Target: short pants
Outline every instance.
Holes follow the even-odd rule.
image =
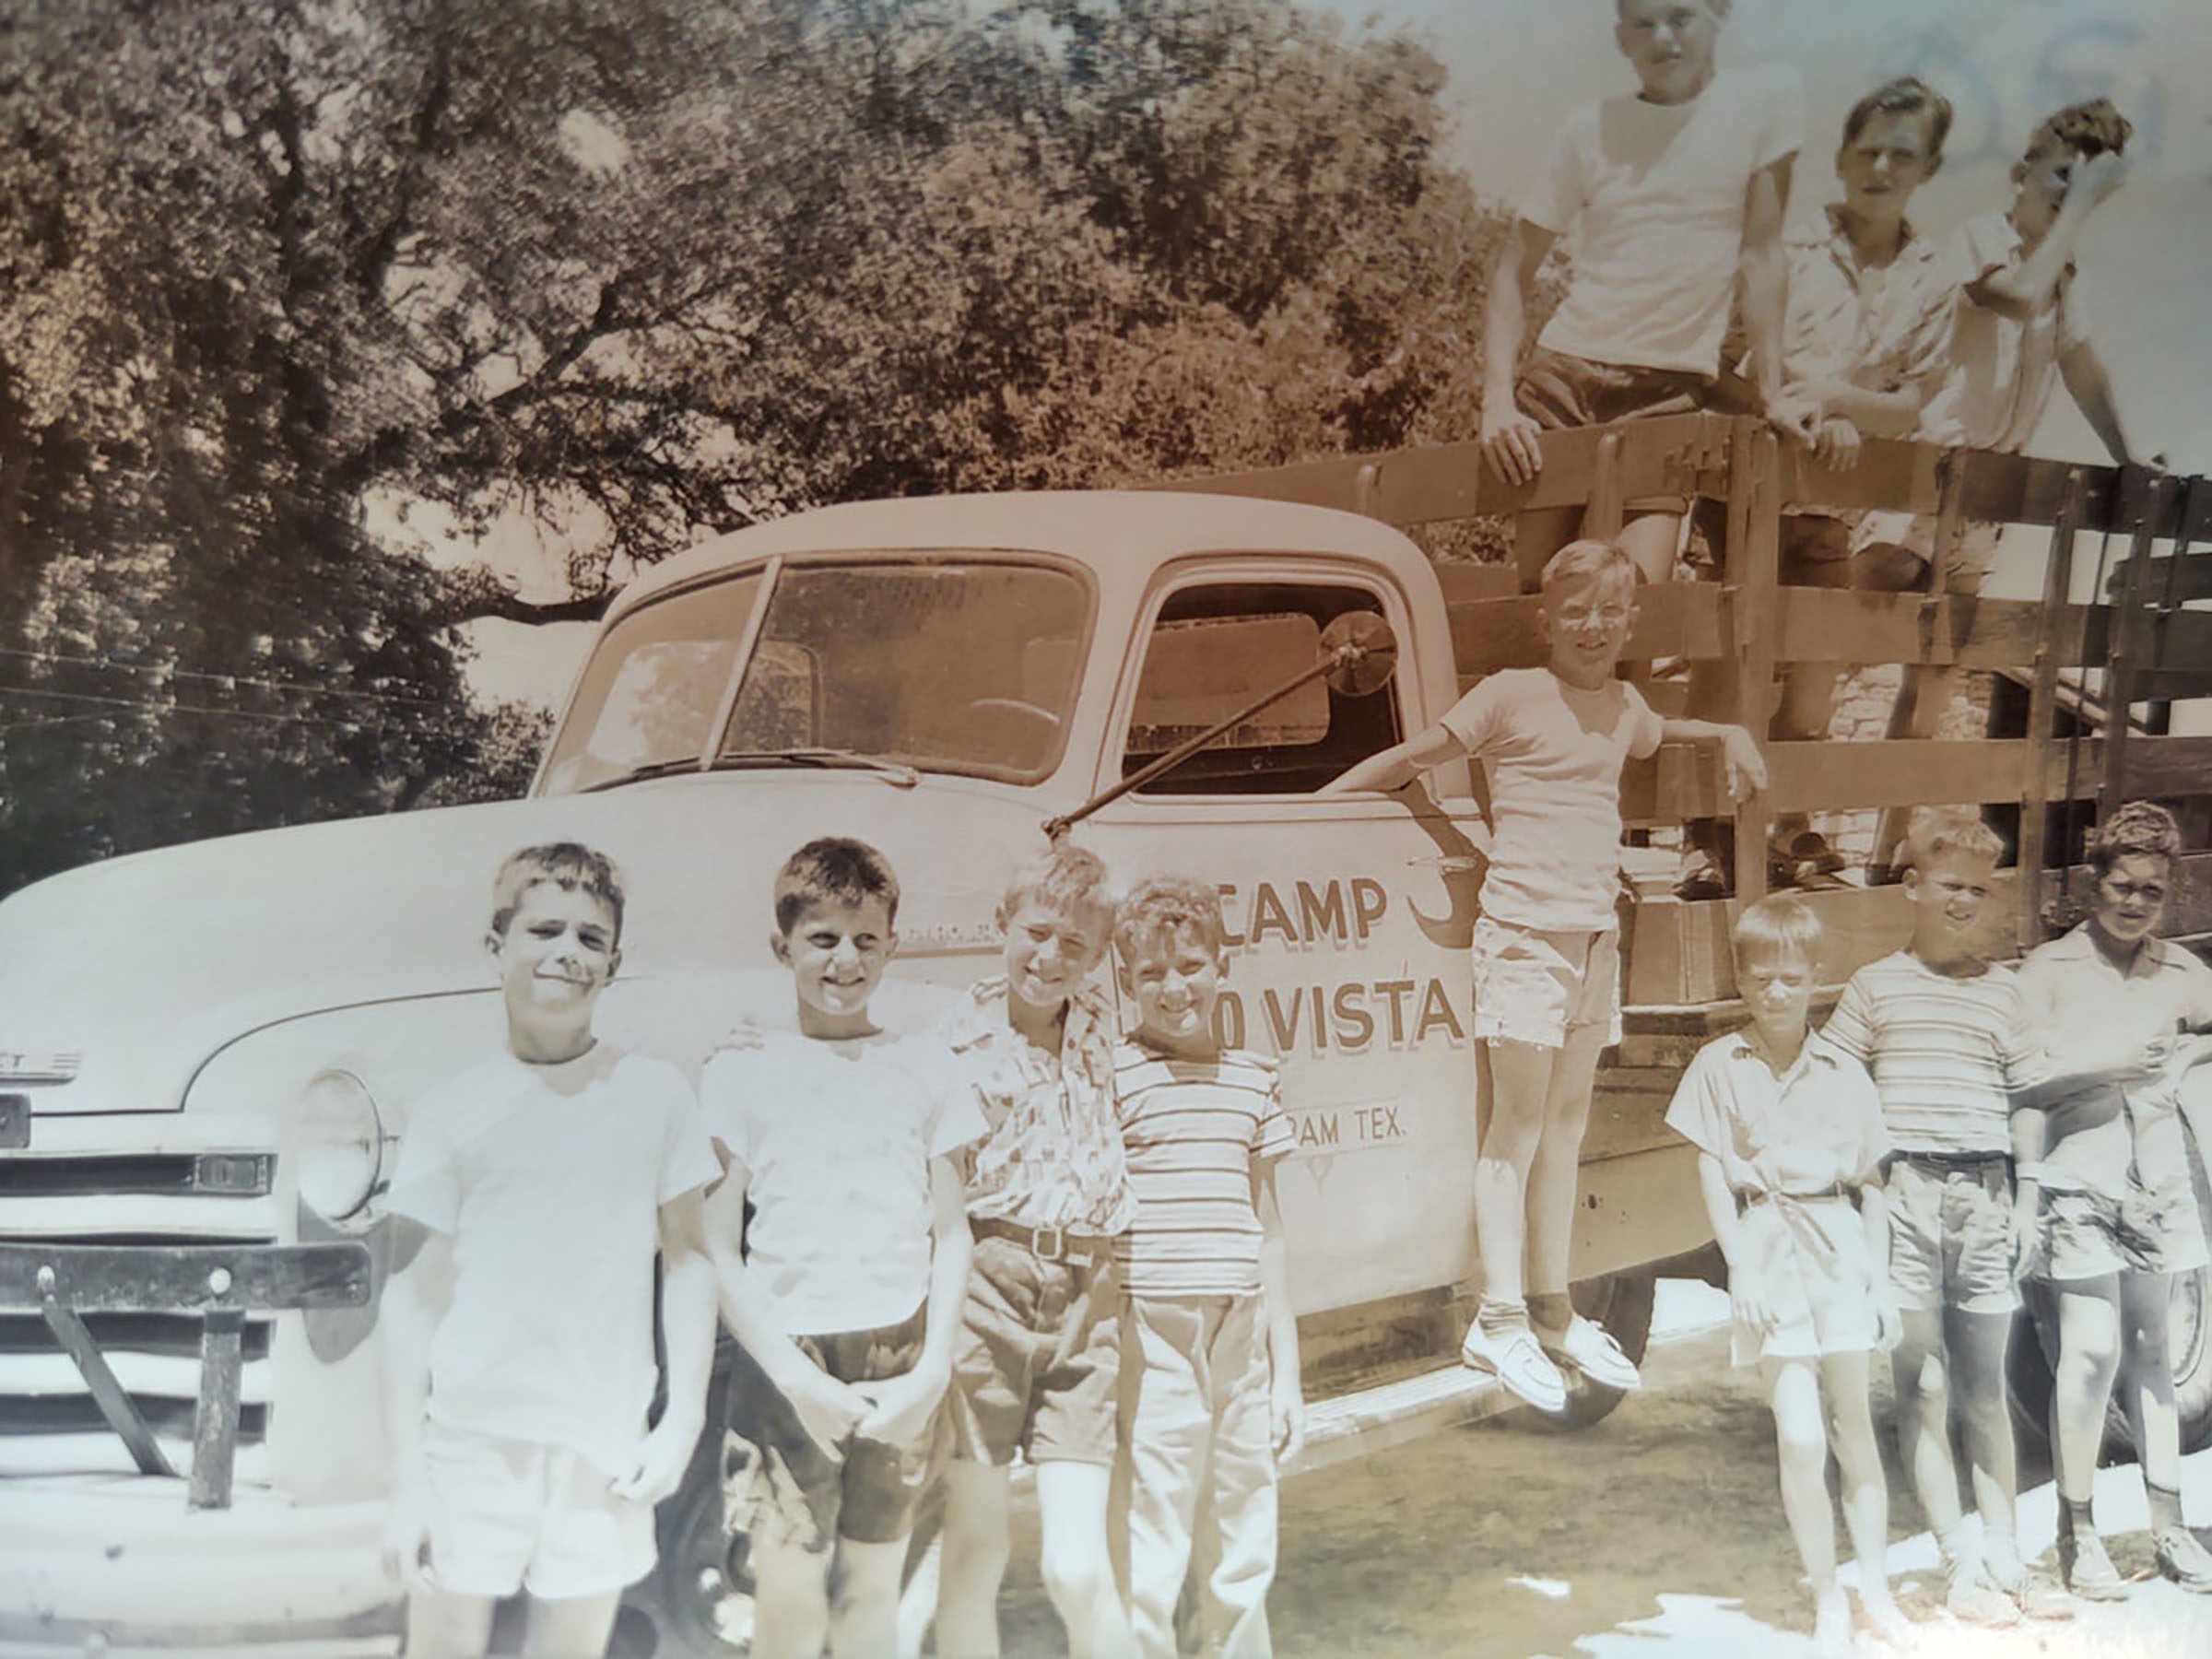
[[[1772,1326],[1763,1330],[1738,1323],[1732,1327],[1732,1361],[1744,1367],[1767,1359],[1793,1359],[1876,1351],[1880,1336],[1876,1279],[1861,1212],[1847,1195],[1830,1195],[1813,1198],[1760,1197],[1746,1206],[1739,1225],[1739,1261],[1731,1270],[1757,1279],[1776,1316]]]
[[[1855,554],[1877,544],[1899,547],[1917,557],[1924,567],[1920,584],[1924,591],[1934,561],[1936,520],[1931,516],[1890,510],[1872,510],[1861,514],[1852,536],[1851,550]],[[1963,525],[1960,540],[1947,573],[1946,592],[1959,596],[1979,594],[1994,568],[1998,552],[2000,526],[1987,523],[1969,522]]]
[[[1620,968],[1618,929],[1589,931],[1529,929],[1485,914],[1477,921],[1473,936],[1473,1034],[1477,1040],[1508,1039],[1552,1049],[1562,1047],[1570,1034],[1594,1028],[1604,1030],[1608,1046],[1622,1040],[1618,982]]]
[[[1902,1309],[1926,1311],[1951,1308],[1972,1313],[2006,1313],[2019,1305],[2010,1241],[2012,1185],[2009,1159],[2002,1154],[1947,1161],[1907,1153],[1897,1158],[1887,1182],[1891,1242],[1890,1277]]]
[[[960,1460],[1004,1467],[1020,1452],[1030,1465],[1060,1460],[1112,1467],[1116,1455],[1120,1296],[1111,1247],[1062,1262],[1041,1258],[1019,1241],[998,1237],[977,1237],[954,1370],[949,1408],[953,1455]]]
[[[656,1559],[653,1505],[615,1496],[608,1475],[568,1448],[445,1428],[433,1421],[425,1425],[423,1455],[430,1501],[427,1581],[455,1594],[498,1598],[526,1588],[533,1596],[553,1600],[614,1593],[651,1572]]]
[[[2125,1273],[2171,1276],[2194,1271],[2207,1265],[2207,1248],[2190,1181],[2185,1171],[2154,1189],[2131,1182],[2123,1198],[2080,1189],[2044,1189],[2041,1194],[2036,1276],[2062,1284]]]
[[[1699,412],[1706,405],[1712,383],[1708,377],[1691,371],[1606,363],[1538,347],[1533,348],[1514,386],[1515,406],[1545,429],[1560,429],[1607,424],[1616,420]],[[1630,511],[1684,512],[1689,505],[1686,498],[1674,496],[1641,498],[1625,504]]]
[[[841,1537],[859,1543],[891,1543],[909,1535],[924,1492],[941,1468],[945,1412],[940,1408],[917,1443],[900,1447],[853,1437],[835,1449],[825,1449],[809,1435],[786,1398],[739,1346],[729,1375],[723,1469],[725,1524],[756,1542],[783,1545],[815,1554],[828,1553]],[[796,1337],[796,1343],[825,1373],[844,1382],[864,1382],[892,1379],[912,1370],[924,1346],[925,1306],[897,1325],[870,1331]]]

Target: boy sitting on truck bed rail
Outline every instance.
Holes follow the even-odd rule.
[[[1634,1388],[1635,1366],[1604,1330],[1573,1312],[1567,1290],[1580,1153],[1600,1050],[1618,1041],[1619,787],[1624,764],[1674,740],[1719,743],[1732,794],[1765,787],[1765,768],[1755,744],[1740,727],[1659,716],[1615,673],[1634,617],[1636,572],[1627,552],[1612,542],[1581,540],[1565,547],[1545,566],[1539,626],[1549,649],[1548,666],[1489,674],[1428,730],[1357,765],[1329,785],[1328,792],[1402,789],[1426,771],[1468,756],[1481,759],[1489,781],[1495,831],[1474,941],[1474,1034],[1485,1045],[1493,1087],[1477,1163],[1475,1224],[1487,1283],[1462,1356],[1533,1405],[1557,1413],[1568,1404],[1562,1364],[1607,1387]]]
[[[939,1652],[980,1658],[998,1653],[997,1594],[1008,1558],[1010,1470],[1018,1452],[1035,1470],[1043,1584],[1066,1630],[1070,1659],[1119,1652],[1128,1640],[1108,1547],[1109,1496],[1116,1449],[1121,1294],[1113,1263],[1114,1240],[1129,1227],[1135,1206],[1113,1103],[1115,1024],[1111,1006],[1088,978],[1110,947],[1114,912],[1104,865],[1094,853],[1065,842],[1016,872],[998,906],[1006,969],[976,984],[933,1033],[951,1049],[951,1078],[974,1095],[990,1130],[959,1154],[975,1246],[951,1391],[953,1460],[947,1473],[944,1547],[935,1628]]]
[[[582,1654],[605,1650],[622,1590],[654,1566],[653,1504],[678,1486],[700,1428],[714,1333],[712,1270],[700,1241],[700,1192],[719,1171],[688,1085],[672,1065],[615,1050],[592,1034],[594,1006],[618,965],[623,894],[612,865],[588,848],[563,842],[514,853],[499,870],[488,946],[501,972],[506,1048],[429,1093],[412,1112],[388,1199],[402,1263],[382,1302],[388,1430],[395,1468],[386,1554],[409,1584],[406,1652],[429,1656],[485,1653],[496,1602],[525,1586],[532,1595],[528,1652]],[[659,1424],[646,1429],[656,1380],[653,1323],[655,1248],[662,1254],[669,1394]]]
[[[709,1204],[707,1229],[726,1321],[739,1346],[729,1378],[724,1470],[729,1522],[747,1534],[757,1586],[753,1653],[761,1659],[819,1659],[826,1642],[842,1659],[894,1653],[900,1578],[916,1508],[938,1465],[943,1413],[971,1249],[955,1152],[985,1133],[971,1090],[945,1088],[938,1046],[894,1038],[876,1025],[868,1006],[896,946],[897,880],[880,853],[854,840],[818,839],[794,853],[775,879],[772,951],[793,975],[799,1029],[715,1054],[702,1075],[701,1101],[729,1171]]]

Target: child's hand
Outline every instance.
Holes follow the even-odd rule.
[[[1860,457],[1862,439],[1857,428],[1850,420],[1835,417],[1822,418],[1814,437],[1813,446],[1816,458],[1831,471],[1846,471],[1855,466]]]
[[[1770,1300],[1761,1289],[1752,1283],[1732,1279],[1729,1289],[1733,1316],[1737,1323],[1751,1330],[1763,1333],[1772,1330],[1776,1322],[1775,1311]]]
[[[1485,455],[1494,469],[1510,483],[1519,485],[1533,481],[1543,466],[1539,439],[1542,429],[1536,421],[1511,404],[1495,415],[1486,406],[1479,438]]]
[[[755,1051],[766,1046],[763,1030],[749,1012],[739,1016],[715,1045],[712,1053],[735,1051]]]
[[[1756,742],[1742,726],[1729,725],[1722,728],[1721,747],[1725,781],[1731,798],[1739,802],[1766,788],[1769,779],[1766,764]]]
[[[1888,1352],[1895,1348],[1903,1337],[1903,1317],[1901,1308],[1893,1289],[1885,1283],[1874,1288],[1873,1299],[1877,1325],[1877,1351]]]
[[[382,1537],[382,1568],[388,1579],[409,1588],[418,1582],[424,1566],[429,1539],[429,1497],[419,1478],[401,1482],[389,1498]]]
[[[942,1371],[916,1370],[895,1378],[862,1385],[858,1391],[870,1399],[870,1406],[854,1430],[860,1438],[892,1446],[909,1446],[920,1442],[949,1384],[949,1376]]]
[[[1288,1466],[1301,1453],[1305,1441],[1305,1412],[1299,1378],[1294,1374],[1277,1375],[1272,1390],[1271,1417],[1274,1450],[1278,1466]]]
[[[826,1452],[839,1452],[874,1408],[874,1401],[858,1388],[833,1379],[810,1364],[779,1385],[808,1436]]]
[[[643,1441],[638,1463],[629,1475],[615,1483],[612,1489],[617,1496],[638,1503],[655,1504],[675,1492],[682,1483],[700,1426],[695,1422],[679,1424],[665,1416]]]
[[[2080,200],[2085,210],[2093,209],[2114,194],[2124,184],[2128,162],[2120,151],[2105,150],[2072,167],[2066,188],[2066,204]]]
[[[2023,1188],[2016,1197],[2007,1226],[2007,1239],[2014,1278],[2027,1277],[2034,1265],[2040,1237],[2040,1188],[2032,1185]]]
[[[1814,443],[1822,419],[1823,410],[1818,401],[1792,387],[1786,388],[1765,403],[1763,411],[1767,419],[1785,436],[1800,443],[1810,446]]]

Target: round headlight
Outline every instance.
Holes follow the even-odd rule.
[[[312,1078],[296,1108],[292,1139],[296,1188],[301,1204],[327,1221],[342,1221],[359,1214],[377,1184],[382,1156],[382,1133],[380,1118],[368,1089],[358,1077],[347,1071],[329,1069]]]

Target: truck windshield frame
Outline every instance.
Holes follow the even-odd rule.
[[[970,776],[1024,785],[1048,779],[1062,763],[1095,627],[1099,600],[1094,574],[1078,561],[1034,549],[874,549],[768,558],[673,587],[618,617],[599,641],[564,713],[534,794],[560,796],[685,772],[782,767],[837,754],[857,768]]]

